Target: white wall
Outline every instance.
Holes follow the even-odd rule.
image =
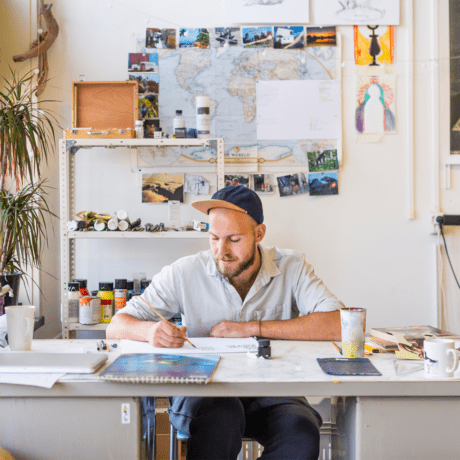
[[[401,0],[401,24],[395,31],[395,50],[397,135],[387,135],[378,144],[358,143],[353,124],[355,98],[352,27],[339,27],[343,40],[343,129],[344,147],[343,166],[339,174],[340,195],[325,197],[294,196],[282,199],[277,196],[263,197],[268,230],[265,243],[269,246],[290,247],[305,252],[319,275],[336,295],[350,307],[368,308],[368,327],[415,324],[436,324],[435,236],[429,234],[428,220],[432,205],[432,138],[430,87],[431,65],[426,65],[431,41],[431,0],[415,0],[414,75],[407,75],[407,42],[410,20],[406,15],[410,0]],[[56,106],[64,127],[69,127],[71,120],[71,83],[84,74],[86,80],[126,80],[127,53],[134,51],[134,35],[142,34],[146,27],[207,27],[228,25],[217,0],[122,1],[92,0],[54,2],[53,11],[60,27],[60,34],[49,53],[50,81],[43,97],[62,101]],[[139,180],[129,169],[129,158],[120,151],[93,150],[77,152],[83,165],[88,162],[89,179],[82,179],[78,186],[96,191],[97,203],[79,194],[81,208],[110,212],[123,207],[129,208],[131,216],[159,222],[167,216],[166,206],[139,205]],[[159,243],[138,241],[117,245],[113,254],[108,243],[92,243],[83,249],[91,258],[77,263],[77,270],[89,274],[95,265],[108,259],[105,272],[96,274],[101,278],[129,277],[132,271],[147,271],[151,274],[182,255],[207,248],[206,240],[198,242]],[[408,78],[414,79],[415,121],[415,219],[409,219],[407,150],[408,102],[405,86]],[[40,332],[40,337],[52,337],[59,333],[59,282],[43,274],[41,307],[47,324]],[[15,46],[1,46],[1,72],[9,62],[12,55],[28,47],[29,41],[20,27],[8,27],[8,34]],[[54,236],[44,257],[44,270],[59,278],[59,227],[55,225]],[[458,170],[453,170],[453,190],[441,195],[448,212],[455,213],[458,208]],[[196,198],[188,196],[181,208],[182,219],[201,218],[188,204]],[[48,175],[53,185],[58,188],[57,150],[54,159],[50,162]],[[92,170],[90,154],[107,163],[107,170],[102,174]],[[11,18],[12,12],[24,7],[25,2],[6,0],[3,7]],[[52,199],[53,209],[59,210],[57,190]],[[460,324],[451,324],[450,329],[460,331]],[[111,182],[113,187],[105,194],[105,184]],[[452,253],[460,259],[460,247]],[[95,279],[89,286],[95,288]]]

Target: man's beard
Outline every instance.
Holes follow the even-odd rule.
[[[218,270],[221,274],[229,279],[235,278],[254,264],[256,253],[256,249],[254,246],[252,253],[244,260],[239,263],[236,267],[224,266],[223,267],[219,266],[219,262],[220,258],[214,257],[215,264]]]

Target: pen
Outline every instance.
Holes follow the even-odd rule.
[[[365,344],[365,350],[369,351],[367,352],[376,353],[380,353],[380,350],[377,348],[375,348],[367,344]]]
[[[167,322],[168,322],[173,328],[178,329],[171,323],[161,314],[152,306],[144,299],[139,295],[139,298],[145,302],[161,319]],[[186,341],[195,348],[197,347],[187,338],[185,338]]]

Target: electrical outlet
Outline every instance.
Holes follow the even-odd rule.
[[[443,216],[443,214],[439,213],[431,213],[430,216],[430,234],[437,234],[439,226],[439,224],[436,219]]]

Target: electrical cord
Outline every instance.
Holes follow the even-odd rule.
[[[460,284],[457,278],[449,255],[445,238],[443,230],[443,226],[441,222],[439,224],[442,238],[443,240],[446,253],[451,269],[458,287],[459,287],[460,290]]]

